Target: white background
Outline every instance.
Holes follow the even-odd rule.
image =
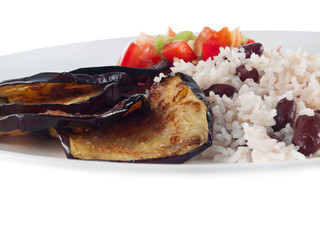
[[[137,171],[124,170],[112,171],[81,167],[46,165],[37,160],[30,163],[11,159],[0,159],[0,239],[163,239],[319,239],[320,200],[319,193],[320,173],[319,164],[308,164],[297,167],[245,168],[230,168],[209,172],[193,172]],[[199,32],[205,25],[217,29],[226,26],[232,29],[238,26],[245,30],[289,30],[320,31],[318,8],[313,1],[263,1],[183,1],[162,0],[152,1],[69,1],[65,0],[45,1],[30,0],[26,1],[11,0],[5,3],[1,0],[0,5],[0,55],[56,45],[100,39],[135,36],[141,31],[151,34],[165,33],[170,25],[175,31],[188,30]]]

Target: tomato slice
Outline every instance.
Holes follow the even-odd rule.
[[[224,28],[222,29],[216,33],[208,39],[207,40],[205,43],[213,45],[219,45],[221,47],[225,47],[229,46],[229,32],[228,28]]]
[[[154,64],[162,60],[158,53],[157,52],[153,44],[150,44],[143,52],[141,56],[139,58],[139,67],[141,67],[145,68],[150,67]]]
[[[202,48],[202,60],[207,60],[208,58],[217,56],[220,52],[220,47],[226,48],[225,47],[229,46],[229,31],[227,27],[226,27],[224,28],[223,28],[218,32],[215,33],[203,43]]]
[[[216,56],[220,53],[220,46],[219,44],[215,44],[203,43],[202,50],[202,60],[206,61],[207,59],[212,58]]]
[[[137,67],[139,66],[139,57],[142,55],[143,51],[141,47],[140,47],[135,43],[130,43],[124,52],[121,59],[120,60],[119,64],[120,66]]]
[[[162,49],[161,51],[161,55],[168,59],[172,64],[173,60],[175,57],[183,60],[186,62],[187,62],[191,61],[196,58],[196,56],[194,52],[188,44],[184,41],[176,41],[178,42],[173,42],[165,45]]]
[[[216,31],[213,30],[208,27],[204,27],[202,31],[199,34],[196,40],[195,45],[195,52],[196,56],[200,58],[202,55],[202,47],[203,43],[207,42],[207,40],[213,36],[214,36]]]
[[[256,42],[252,39],[247,39],[249,40],[245,43],[248,44]]]
[[[150,44],[144,51],[142,55],[141,54],[140,58],[148,59],[155,63],[157,63],[157,62],[161,61],[161,57],[160,56],[157,52],[153,44]]]
[[[230,46],[229,35],[229,31],[228,27],[225,27],[220,30],[220,31],[216,33],[216,35],[219,40],[220,44],[221,47],[225,47]]]

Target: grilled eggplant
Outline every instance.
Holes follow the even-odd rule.
[[[130,82],[130,86],[127,80],[125,85],[127,89],[126,94],[128,96],[139,93],[143,93],[150,88],[153,83],[153,78],[161,73],[168,73],[170,70],[170,62],[166,59],[154,65],[150,68],[136,68],[121,66],[109,66],[93,67],[81,68],[71,71],[70,73],[78,75],[87,75],[94,76],[106,73],[114,72],[120,72],[128,74],[131,77]]]
[[[143,95],[152,82],[153,77],[157,75],[162,68],[146,69],[111,66],[109,67],[83,68],[67,73],[42,73],[29,77],[5,81],[0,84],[0,99],[1,99],[0,110],[0,132],[6,132],[16,130],[23,132],[30,131],[38,131],[49,127],[72,126],[78,125],[82,127],[91,127],[110,124],[129,112],[141,108],[146,111],[148,105],[146,100]]]
[[[79,74],[96,75],[108,73],[121,72],[129,74],[135,79],[139,79],[152,78],[159,74],[161,72],[166,72],[170,69],[170,64],[167,59],[165,59],[158,63],[153,65],[151,68],[135,68],[123,66],[109,66],[91,67],[81,68],[68,72],[74,74]]]
[[[30,133],[31,132],[22,132],[19,130],[12,130],[14,131],[4,132],[0,132],[0,138],[5,137],[13,137],[26,135]]]
[[[86,100],[91,97],[98,94],[103,89],[104,85],[102,84],[95,84],[93,76],[86,76],[85,81],[81,81],[84,77],[75,75],[68,73],[41,73],[30,77],[5,81],[0,84],[0,98],[7,98],[7,102],[11,103],[26,104],[24,105],[31,104],[69,104]],[[92,80],[92,84],[88,83]]]
[[[13,103],[28,105],[47,104],[62,104],[67,105],[84,101],[98,94],[103,90],[104,86],[113,82],[119,83],[120,89],[122,94],[128,97],[134,94],[138,94],[143,93],[151,86],[153,78],[161,72],[165,71],[169,65],[164,61],[152,68],[134,68],[118,66],[109,66],[82,68],[68,72],[58,73],[49,72],[41,73],[28,77],[4,81],[0,83],[0,104]]]
[[[171,75],[160,82],[153,85],[150,90],[148,98],[151,105],[151,111],[143,113],[133,114],[121,119],[110,126],[89,131],[82,133],[76,133],[62,129],[57,129],[58,134],[68,158],[92,160],[102,160],[128,162],[169,163],[182,163],[204,150],[212,144],[212,128],[213,116],[208,103],[203,93],[196,83],[187,75],[180,73],[176,75]]]
[[[43,113],[49,111],[60,111],[71,114],[93,114],[101,110],[105,110],[111,108],[121,100],[123,99],[121,92],[121,87],[118,82],[113,82],[104,86],[102,90],[95,95],[85,100],[78,102],[71,103],[67,104],[57,103],[26,104],[14,103],[8,103],[0,104],[0,115],[4,116],[12,114],[31,113]],[[89,84],[89,88],[91,87]]]
[[[109,125],[121,118],[137,110],[148,111],[150,106],[144,95],[138,94],[121,101],[112,108],[96,114],[71,114],[58,110],[47,110],[46,112],[38,113],[20,113],[7,115],[0,118],[0,132],[9,132],[14,130],[18,130],[22,132],[30,132],[44,130],[53,127],[67,127],[88,128],[92,128]]]
[[[149,69],[133,68],[117,66],[82,68],[66,73],[41,73],[29,77],[4,81],[0,85],[0,115],[3,116],[16,113],[41,113],[50,110],[60,110],[67,113],[78,113],[87,114],[99,111],[99,107],[104,108],[112,106],[119,101],[119,97],[123,98],[127,98],[135,94],[142,94],[153,84],[153,78],[161,72],[165,70],[167,65],[165,61],[159,65]],[[106,95],[101,91],[105,91],[105,85],[116,83],[120,93],[112,93],[112,101],[105,106],[101,106],[102,101],[100,99],[102,95]]]

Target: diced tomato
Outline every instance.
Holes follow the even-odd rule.
[[[161,57],[160,56],[157,52],[153,44],[150,44],[144,51],[141,56],[140,58],[148,59],[155,63],[157,63],[157,62],[161,61]]]
[[[176,35],[176,34],[169,26],[168,29],[168,36],[171,37],[175,37]]]
[[[225,47],[230,46],[229,37],[229,31],[228,27],[225,27],[220,30],[220,31],[216,33],[217,38],[219,39],[220,45],[221,47]]]
[[[220,53],[220,45],[216,44],[213,44],[203,43],[202,50],[202,60],[204,60],[205,61],[211,57],[212,58],[216,56]]]
[[[151,44],[154,42],[154,37],[151,36],[142,32],[141,32],[139,36],[136,41],[136,44],[144,50],[146,48]]]
[[[205,43],[213,45],[219,45],[219,47],[225,47],[229,46],[229,41],[228,37],[229,31],[225,31],[225,28],[221,30],[208,39],[207,40]]]
[[[194,52],[190,47],[185,41],[176,41],[178,42],[173,42],[165,45],[161,51],[161,55],[168,59],[172,64],[173,60],[175,57],[183,60],[186,62],[192,61],[192,60],[196,58],[196,56]]]
[[[202,47],[203,43],[205,43],[210,37],[214,36],[216,31],[213,30],[208,27],[204,27],[204,28],[199,34],[196,40],[195,45],[195,53],[197,57],[201,57],[202,55]]]
[[[141,47],[140,47],[135,43],[130,43],[124,52],[121,59],[120,58],[119,64],[120,66],[137,67],[139,66],[139,57],[142,55],[143,51]]]
[[[225,47],[229,46],[229,31],[227,27],[224,27],[226,28],[222,28],[219,32],[214,33],[211,37],[204,42],[202,46],[202,60],[206,60],[210,57],[212,57],[212,58],[216,56],[220,53],[220,47],[226,48]]]
[[[160,61],[165,57],[172,63],[175,58],[181,59],[187,62],[197,59],[207,60],[208,58],[212,58],[216,56],[220,53],[220,47],[224,48],[228,46],[232,48],[246,43],[247,44],[255,42],[254,40],[248,39],[240,33],[238,28],[232,31],[225,27],[218,31],[213,30],[205,26],[198,36],[195,42],[186,40],[182,41],[184,38],[180,39],[176,33],[168,26],[168,36],[159,35],[156,38],[141,32],[135,43],[130,43],[118,63],[120,66],[138,67],[147,68]],[[189,31],[185,31],[184,33]]]
[[[153,67],[151,66],[155,63],[153,62],[149,59],[139,58],[139,63],[138,67],[141,68],[148,68]]]
[[[145,68],[150,67],[154,64],[162,60],[161,59],[161,58],[158,53],[157,53],[155,48],[153,44],[151,44],[147,47],[146,47],[142,54],[139,58],[139,67],[141,67]]]
[[[256,42],[252,39],[247,39],[249,40],[245,43],[248,44]]]

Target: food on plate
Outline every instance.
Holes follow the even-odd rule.
[[[12,130],[14,131],[4,132],[0,132],[0,135],[1,139],[3,137],[13,137],[27,135],[31,133],[29,132],[22,132],[19,130]]]
[[[220,48],[220,54],[212,59],[196,63],[179,61],[173,63],[172,72],[184,72],[192,77],[206,94],[209,101],[215,118],[213,128],[213,145],[202,153],[198,158],[210,159],[214,162],[234,163],[243,162],[265,162],[303,159],[320,156],[320,117],[319,113],[320,91],[320,54],[310,56],[300,48],[296,51],[290,50],[282,51],[266,48],[260,43],[255,43],[233,48]]]
[[[232,31],[225,27],[218,31],[212,29],[208,27],[204,27],[202,31],[196,36],[190,31],[183,31],[176,33],[170,28],[167,35],[158,35],[154,37],[143,33],[140,34],[136,41],[129,44],[125,50],[118,64],[122,66],[139,67],[143,68],[145,67],[149,67],[165,58],[168,59],[171,64],[175,61],[182,60],[186,62],[205,60],[212,58],[218,55],[221,47],[230,47],[232,48],[255,42],[251,39],[249,39],[240,32],[238,28]]]
[[[119,119],[137,110],[146,111],[149,107],[149,103],[145,96],[141,94],[135,94],[117,103],[112,107],[107,107],[106,103],[106,109],[97,113],[87,114],[74,113],[74,114],[64,112],[60,110],[47,110],[43,112],[31,113],[16,113],[7,115],[0,117],[0,132],[8,132],[16,130],[23,132],[28,132],[44,130],[54,127],[82,128],[86,129],[110,125]],[[103,100],[108,102],[108,104],[114,102],[108,94],[104,94]],[[105,89],[114,89],[113,85],[108,85]],[[110,93],[111,91],[104,91]],[[9,132],[8,135],[12,135]],[[92,103],[94,108],[93,101]]]
[[[42,73],[27,78],[4,81],[0,85],[0,96],[4,99],[0,105],[0,130],[3,136],[14,136],[47,129],[50,135],[59,137],[68,157],[86,159],[134,162],[182,163],[199,153],[211,145],[211,133],[213,117],[207,101],[202,91],[191,78],[184,74],[171,75],[159,82],[154,84],[154,77],[167,71],[168,61],[162,61],[151,68],[107,67],[82,68],[66,73]],[[136,151],[142,146],[146,147],[140,151]],[[62,94],[56,93],[61,89]],[[101,136],[98,140],[95,135]],[[109,147],[112,151],[106,151]],[[92,148],[97,150],[91,152]]]
[[[86,100],[100,93],[107,84],[115,82],[119,83],[122,92],[131,92],[143,86],[149,87],[152,83],[152,79],[160,73],[165,71],[168,67],[167,62],[163,61],[151,68],[142,69],[140,68],[132,68],[117,66],[109,66],[82,68],[68,72],[58,73],[46,72],[48,73],[41,73],[28,77],[4,81],[0,83],[0,97],[2,104],[9,103],[15,103],[27,105],[36,104],[59,104],[68,105]]]
[[[82,73],[42,73],[26,78],[10,80],[0,83],[0,97],[7,100],[0,104],[0,132],[8,132],[19,129],[22,132],[37,131],[46,129],[52,127],[60,127],[64,126],[73,127],[92,127],[111,124],[118,119],[136,110],[149,108],[148,101],[144,95],[146,90],[153,82],[153,77],[159,74],[159,68],[145,69],[134,69],[123,67],[101,67],[99,68],[85,68],[72,71]]]
[[[211,90],[213,93],[222,97],[224,95],[228,97],[232,98],[235,93],[237,93],[237,88],[236,90],[233,86],[226,84],[212,84],[208,89],[204,90],[204,93],[208,98],[210,95]]]
[[[295,145],[300,146],[299,151],[305,155],[308,155],[316,153],[319,150],[320,146],[320,139],[319,135],[320,129],[320,114],[316,111],[313,116],[303,115],[299,116],[296,122],[296,125],[292,141]]]
[[[248,38],[237,29],[231,31],[225,27],[218,31],[206,27],[197,35],[190,31],[174,32],[170,27],[167,35],[150,36],[142,32],[135,42],[130,43],[122,55],[117,66],[81,68],[65,73],[41,73],[28,78],[11,80],[0,83],[0,136],[18,136],[45,129],[53,136],[59,139],[68,158],[92,160],[149,163],[182,163],[191,158],[195,160],[207,159],[215,163],[266,162],[291,160],[295,159],[300,160],[320,156],[320,54],[309,55],[301,49],[294,50],[269,49],[261,43]]]
[[[294,100],[288,100],[287,98],[283,98],[277,103],[276,108],[277,115],[274,117],[275,121],[275,125],[271,127],[273,128],[273,130],[277,132],[283,128],[288,124],[290,124],[290,126],[293,126],[296,115],[296,104]]]
[[[212,137],[211,132],[213,117],[206,98],[203,93],[194,81],[189,76],[182,74],[170,75],[152,86],[149,91],[149,99],[151,106],[151,110],[147,112],[131,114],[131,115],[118,121],[110,127],[105,127],[86,132],[75,133],[71,131],[62,130],[58,129],[58,133],[66,152],[69,157],[91,160],[104,160],[130,162],[176,163],[181,163],[186,161],[210,146]]]

